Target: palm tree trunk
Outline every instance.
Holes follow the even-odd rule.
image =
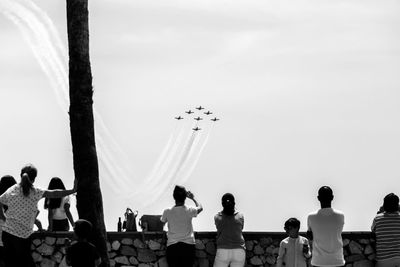
[[[90,239],[97,248],[102,258],[102,266],[109,266],[106,243],[106,232],[104,220],[102,197],[99,181],[98,161],[96,150],[94,128],[93,107],[93,98],[92,78],[89,54],[88,0],[67,0],[67,16],[68,32],[69,54],[69,84],[70,106],[69,114],[70,118],[70,125],[73,153],[73,161],[75,176],[78,180],[77,207],[79,218],[86,219],[90,221],[93,225],[93,230]]]

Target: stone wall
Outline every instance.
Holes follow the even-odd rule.
[[[111,266],[120,267],[134,266],[143,267],[167,267],[165,254],[166,246],[166,238],[165,234],[161,232],[133,233],[122,233],[110,232],[108,235],[108,251],[111,262]],[[287,236],[283,233],[269,232],[245,232],[244,235],[246,242],[246,262],[247,266],[275,266],[280,241]],[[66,233],[35,233],[32,238],[32,254],[37,266],[50,267],[65,266],[62,262],[65,255],[65,251],[64,242],[65,238],[73,238],[72,232]],[[373,241],[370,237],[370,232],[347,232],[343,234],[344,248],[344,253],[347,267],[372,267],[375,256],[373,248]],[[216,232],[200,232],[196,234],[196,266],[203,267],[212,266],[214,259],[216,250],[215,241]]]

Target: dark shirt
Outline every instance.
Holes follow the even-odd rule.
[[[242,232],[244,225],[244,216],[240,213],[237,212],[233,215],[226,215],[220,211],[214,218],[217,231],[217,248],[226,249],[234,249],[241,248],[245,249],[245,241],[243,237]]]
[[[99,254],[97,251],[96,247],[92,244],[88,242],[86,242],[78,241],[78,242],[70,246],[67,250],[66,257],[67,262],[70,266],[75,267],[95,267],[95,261],[100,258]]]

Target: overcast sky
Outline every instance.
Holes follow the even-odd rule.
[[[400,3],[396,1],[242,1],[202,0],[168,1],[90,0],[90,44],[96,108],[108,129],[127,155],[138,180],[150,171],[174,127],[173,117],[187,109],[202,105],[216,113],[222,119],[215,126],[198,164],[186,186],[193,191],[204,206],[204,211],[194,223],[196,230],[214,230],[213,215],[220,210],[220,196],[229,191],[237,197],[237,208],[245,214],[245,230],[280,231],[288,217],[299,217],[304,231],[307,213],[318,208],[316,193],[320,185],[332,185],[336,198],[333,205],[346,213],[346,230],[368,230],[385,194],[392,192],[399,194],[400,128],[400,30]],[[39,168],[38,186],[46,187],[51,176],[61,176],[72,187],[73,171],[68,117],[57,104],[52,87],[18,28],[0,12],[0,173],[17,176],[24,163],[31,162]],[[128,205],[134,209],[136,205],[121,200],[102,182],[106,222],[109,230],[115,230],[117,219]],[[34,0],[53,21],[66,47],[65,1]],[[160,214],[165,207],[172,205],[172,196],[168,193],[142,213]],[[48,224],[42,211],[43,225]]]

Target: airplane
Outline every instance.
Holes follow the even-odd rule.
[[[175,119],[180,120],[184,118],[180,116],[179,117],[175,117]]]
[[[214,122],[219,120],[219,119],[215,117],[216,118],[211,119],[211,121],[215,121]]]
[[[198,110],[201,110],[205,108],[201,106],[200,106],[195,108]]]
[[[191,114],[195,112],[192,111],[190,110],[185,112],[188,114]]]
[[[199,120],[204,120],[200,117],[196,117],[198,118],[194,118],[194,120],[201,121]]]
[[[197,127],[192,129],[195,131],[198,131],[202,129]]]
[[[208,111],[203,113],[207,115],[214,114],[212,112]]]

